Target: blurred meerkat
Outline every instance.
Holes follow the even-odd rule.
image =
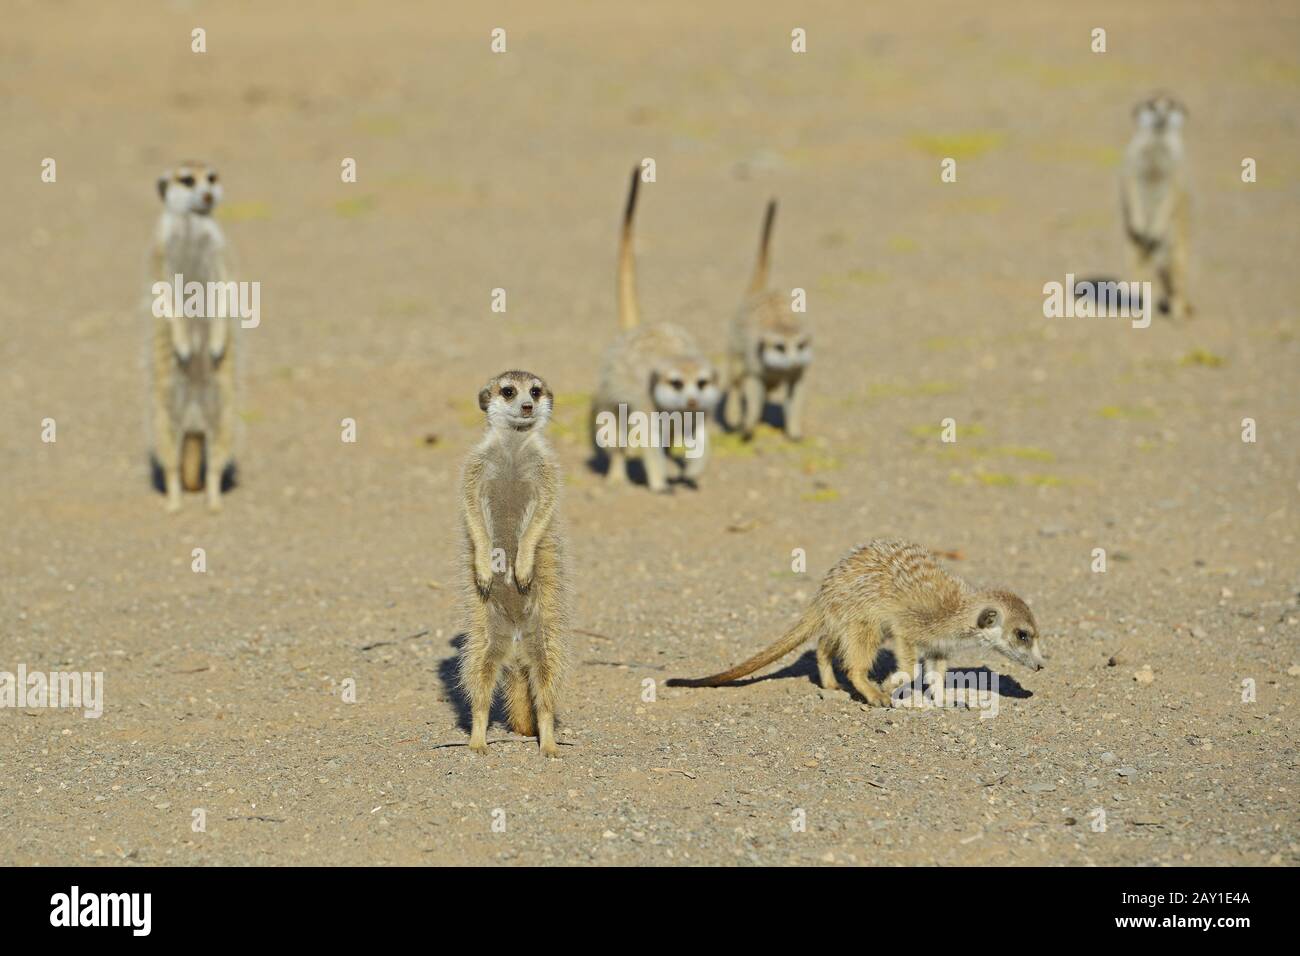
[[[987,647],[1037,671],[1045,665],[1033,612],[1019,597],[1007,591],[975,589],[938,566],[929,550],[898,540],[875,540],[853,550],[829,571],[816,596],[797,623],[776,643],[727,671],[697,679],[669,681],[677,686],[716,686],[732,682],[774,662],[808,640],[817,639],[816,655],[821,686],[831,690],[840,688],[832,665],[838,660],[855,690],[873,706],[889,706],[892,688],[911,681],[916,661],[922,661],[932,692],[945,688],[946,660],[951,654]],[[885,640],[891,641],[899,668],[880,685],[869,678],[877,653]]]
[[[525,371],[507,371],[491,379],[479,393],[479,407],[487,414],[484,436],[466,459],[462,474],[462,505],[468,569],[465,596],[469,620],[458,676],[471,704],[470,750],[487,753],[486,731],[491,702],[500,671],[505,668],[505,694],[510,726],[517,734],[537,736],[542,754],[551,758],[559,755],[554,732],[556,700],[564,659],[564,631],[567,624],[567,594],[561,565],[562,541],[555,519],[560,483],[558,460],[543,432],[553,411],[553,393],[541,378]]]
[[[1161,312],[1180,318],[1192,313],[1185,289],[1189,222],[1189,193],[1181,131],[1187,114],[1184,106],[1163,93],[1138,104],[1134,109],[1135,131],[1125,152],[1121,175],[1121,200],[1133,279],[1154,273],[1159,290],[1156,304]]]
[[[152,339],[154,452],[163,474],[167,511],[180,508],[182,488],[192,492],[204,487],[209,509],[220,510],[222,476],[232,456],[235,421],[232,317],[197,317],[171,314],[170,307],[166,317],[156,319]],[[164,207],[155,231],[152,272],[155,280],[171,286],[177,274],[186,283],[226,282],[225,239],[211,214],[223,195],[216,170],[199,163],[185,163],[161,177],[156,185]],[[206,474],[201,468],[206,457]]]
[[[783,409],[784,430],[789,438],[797,441],[802,438],[807,373],[812,357],[812,338],[803,317],[792,310],[785,294],[767,289],[770,238],[776,211],[776,203],[773,199],[767,206],[755,270],[744,302],[732,321],[730,339],[729,370],[725,413],[728,427],[739,428],[746,439],[751,438],[769,397],[779,401]]]
[[[621,233],[618,273],[618,310],[621,333],[603,357],[599,383],[591,405],[594,443],[608,458],[607,480],[615,485],[626,481],[626,448],[614,443],[602,448],[596,427],[597,416],[606,411],[617,418],[621,404],[629,415],[638,412],[655,420],[656,413],[683,416],[699,412],[701,422],[694,435],[697,455],[684,458],[683,477],[696,485],[707,466],[709,455],[707,424],[719,396],[717,372],[686,330],[669,322],[641,325],[636,293],[632,229],[640,179],[640,170],[634,168]],[[668,491],[668,449],[661,447],[640,448],[649,487],[654,492]]]

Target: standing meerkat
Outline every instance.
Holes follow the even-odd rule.
[[[802,438],[807,373],[812,357],[812,338],[803,317],[792,310],[786,295],[767,288],[770,239],[776,211],[776,201],[768,203],[762,231],[756,267],[744,302],[731,324],[728,385],[725,412],[728,426],[740,429],[746,439],[752,438],[754,427],[761,419],[766,401],[773,397],[782,404],[784,430],[790,439],[797,441]]]
[[[640,413],[656,430],[647,447],[640,447],[649,488],[655,492],[668,492],[667,451],[660,439],[673,423],[684,429],[685,416],[693,416],[693,431],[679,432],[693,438],[694,446],[684,459],[683,478],[697,485],[709,461],[708,420],[719,399],[717,372],[686,330],[672,323],[641,325],[636,294],[632,228],[640,178],[639,169],[634,169],[621,232],[618,273],[618,309],[621,334],[604,354],[598,387],[592,403],[593,444],[608,457],[607,479],[612,485],[626,482],[626,447],[619,441],[603,442],[598,421],[603,412],[619,420],[622,406],[624,420]]]
[[[479,393],[479,407],[487,414],[484,436],[466,459],[462,474],[462,507],[465,532],[467,636],[460,663],[459,680],[470,701],[472,720],[469,748],[478,753],[487,753],[486,733],[491,702],[500,671],[504,666],[509,724],[516,733],[538,737],[541,752],[548,757],[559,757],[554,730],[557,691],[564,661],[564,631],[567,625],[567,595],[562,572],[562,539],[555,520],[560,481],[558,460],[543,432],[552,415],[553,393],[541,378],[525,371],[507,371],[489,381]]]
[[[1121,199],[1130,260],[1131,279],[1144,278],[1154,272],[1158,288],[1157,306],[1161,312],[1180,319],[1193,312],[1185,291],[1190,203],[1181,130],[1187,115],[1183,105],[1163,93],[1138,104],[1134,109],[1135,131],[1124,155],[1121,177]]]
[[[854,688],[870,705],[889,706],[892,688],[911,681],[914,664],[920,659],[934,691],[945,687],[946,659],[952,654],[981,647],[990,648],[1036,671],[1045,665],[1037,626],[1030,608],[1016,595],[1007,591],[976,589],[937,566],[931,552],[917,545],[895,540],[875,540],[853,550],[829,571],[818,592],[798,623],[773,645],[727,671],[698,679],[669,681],[676,686],[716,686],[732,682],[778,660],[808,640],[817,639],[816,655],[821,686],[828,689],[840,688],[832,663],[838,660]],[[899,668],[881,685],[868,678],[883,641],[891,640]]]
[[[209,510],[220,510],[223,473],[231,462],[235,426],[233,332],[234,317],[177,316],[169,305],[163,317],[155,319],[152,340],[154,453],[162,472],[168,512],[180,509],[182,488],[189,491],[205,490]],[[171,287],[178,274],[184,283],[227,283],[224,236],[211,214],[223,196],[216,170],[199,163],[185,163],[158,179],[157,188],[164,207],[155,232],[152,270],[155,281]]]

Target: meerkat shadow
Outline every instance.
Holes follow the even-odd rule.
[[[1075,280],[1075,301],[1087,301],[1095,308],[1108,306],[1134,313],[1141,312],[1143,307],[1142,298],[1142,288],[1140,284],[1130,291],[1127,281],[1110,276],[1092,276]]]
[[[784,432],[785,428],[785,407],[778,403],[765,401],[762,412],[759,417],[757,424],[765,424],[776,430]],[[725,411],[726,397],[724,397],[715,409],[713,417],[714,421],[720,424],[723,430],[729,433],[736,433],[741,431],[741,423],[730,421],[726,418]]]
[[[961,680],[965,685],[980,688],[994,688],[994,678],[996,678],[996,692],[998,696],[1015,699],[1027,699],[1034,696],[1033,692],[1025,688],[1013,677],[1006,674],[995,672],[986,666],[962,667],[954,665],[949,668],[949,683],[954,686],[953,681],[954,675],[961,675]]]
[[[162,468],[156,457],[151,453],[149,458],[150,472],[150,481],[153,488],[157,493],[165,494],[165,482]],[[221,490],[223,494],[238,486],[238,464],[233,460],[228,463],[223,471],[221,481]],[[206,455],[201,466],[201,474],[206,474]]]
[[[469,635],[461,631],[452,637],[448,644],[455,650],[453,654],[438,663],[438,676],[443,685],[444,695],[452,704],[456,711],[457,725],[460,730],[467,733],[471,730],[471,710],[469,701],[463,692],[459,680],[459,670],[462,650]],[[499,695],[494,694],[489,714],[489,728],[494,724],[507,725],[507,714],[504,707],[504,702]]]
[[[636,486],[648,486],[648,477],[641,457],[629,458],[625,459],[627,480],[629,484]],[[598,451],[594,451],[585,463],[590,471],[603,477],[607,475],[612,463],[610,458]],[[670,489],[677,486],[698,490],[697,482],[682,475],[674,474],[667,478],[667,483]],[[681,468],[681,459],[670,456],[676,468]]]

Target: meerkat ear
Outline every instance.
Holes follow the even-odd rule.
[[[999,623],[1000,617],[1000,613],[995,607],[986,607],[980,611],[977,621],[977,627],[981,629],[987,629],[995,626]]]
[[[490,389],[486,387],[480,390],[478,397],[479,406],[482,411],[486,411],[488,407],[491,395]]]
[[[169,181],[169,177],[164,175],[159,177],[157,181],[157,187],[160,198],[165,199]]]

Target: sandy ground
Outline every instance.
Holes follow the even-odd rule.
[[[469,16],[404,2],[364,15],[358,5],[176,4],[126,17],[95,3],[8,3],[0,46],[0,195],[4,223],[0,275],[0,669],[103,671],[105,715],[36,708],[0,710],[0,862],[23,864],[591,864],[1296,864],[1300,569],[1297,565],[1297,10],[1290,4],[1183,3],[908,5],[520,4]],[[637,223],[643,313],[688,324],[716,356],[747,277],[764,201],[780,196],[773,279],[806,289],[818,344],[806,443],[793,447],[768,428],[749,449],[725,440],[699,492],[606,491],[590,468],[582,424],[600,353],[613,335],[614,239],[627,171],[644,156],[658,163]],[[468,753],[453,681],[459,624],[456,471],[480,428],[473,395],[489,374],[518,365],[547,376],[560,398],[554,433],[566,472],[575,626],[559,762],[494,726],[489,757]],[[878,710],[818,689],[810,650],[746,687],[693,691],[663,684],[743,659],[792,623],[827,569],[854,543],[895,535],[961,554],[948,565],[971,581],[1012,587],[1032,601],[1053,659],[1040,674],[975,654],[952,665],[1002,672],[998,712]],[[143,300],[157,173],[189,155],[212,159],[227,183],[222,219],[244,279],[262,282],[262,327],[240,335],[241,484],[214,518],[195,495],[168,517],[148,480]],[[1115,177],[1133,102],[1153,87],[1172,88],[1191,108],[1187,136],[1196,201],[1192,323],[1043,318],[1041,286],[1068,273],[1118,272],[1123,261]],[[939,159],[958,158],[958,183],[939,183]],[[1107,27],[1109,53],[1089,52],[1094,26]],[[358,160],[359,182],[340,183],[342,158]],[[489,311],[491,289],[508,290],[507,314]],[[807,29],[808,53],[790,53],[792,28]],[[207,29],[207,54],[189,52],[193,27]],[[507,54],[488,51],[495,26],[507,28]],[[1239,181],[1245,156],[1258,160],[1259,182]],[[57,159],[57,183],[40,182],[42,158]],[[358,442],[339,441],[344,417],[358,421]],[[956,444],[938,441],[946,417],[959,424]],[[40,441],[42,419],[56,419],[57,442]],[[206,549],[207,573],[191,571],[192,549]],[[1093,548],[1107,549],[1108,571],[1092,572]],[[1258,442],[1240,440],[1245,417],[1257,421]]]

